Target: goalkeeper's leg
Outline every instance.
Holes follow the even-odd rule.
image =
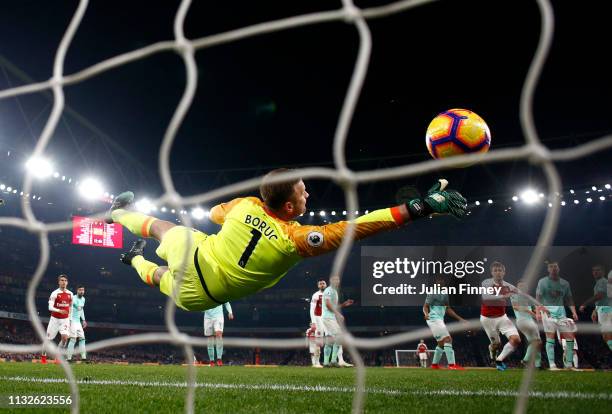
[[[121,259],[122,262],[133,267],[137,272],[143,282],[151,286],[160,286],[161,281],[166,273],[169,278],[170,269],[166,266],[160,266],[155,263],[146,260],[143,255],[146,242],[145,240],[139,239],[134,244],[130,250],[126,253],[122,254]]]
[[[176,226],[176,225],[170,222],[158,219],[152,216],[149,216],[142,213],[130,211],[122,209],[117,209],[112,212],[113,221],[121,224],[136,236],[148,238],[154,238],[161,242],[166,232]]]

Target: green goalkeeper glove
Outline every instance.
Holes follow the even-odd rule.
[[[437,183],[432,186],[427,193],[426,197],[413,199],[406,203],[412,220],[434,214],[450,214],[459,219],[465,216],[467,209],[467,201],[460,193],[454,190],[445,190],[449,182],[444,179],[439,179]]]

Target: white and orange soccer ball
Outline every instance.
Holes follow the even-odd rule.
[[[491,142],[491,136],[489,128],[483,119],[475,113],[469,110],[463,109],[451,109],[437,115],[428,126],[426,136],[426,144],[429,152],[433,158],[440,159],[460,155],[472,153],[485,152],[489,150]]]

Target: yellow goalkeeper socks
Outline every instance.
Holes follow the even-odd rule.
[[[137,272],[142,280],[147,284],[151,286],[156,286],[153,276],[155,272],[159,267],[158,265],[152,262],[145,260],[143,256],[135,256],[132,260],[132,266]]]
[[[121,224],[129,230],[133,234],[140,237],[150,237],[150,229],[154,221],[158,219],[138,212],[129,211],[122,209],[117,209],[112,212],[112,220]]]

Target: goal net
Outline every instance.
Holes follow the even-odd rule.
[[[338,119],[333,146],[334,168],[305,168],[290,174],[279,176],[277,181],[300,177],[306,179],[325,179],[336,183],[344,190],[349,219],[355,219],[354,212],[359,210],[358,185],[380,181],[411,177],[471,163],[495,163],[523,159],[541,167],[547,181],[549,195],[561,194],[561,181],[555,162],[575,160],[612,147],[612,136],[606,136],[572,148],[550,150],[542,144],[534,123],[533,106],[534,93],[552,42],[553,16],[550,0],[536,0],[542,20],[540,39],[523,86],[520,103],[520,119],[526,142],[520,147],[493,150],[486,154],[475,154],[438,160],[431,160],[398,167],[356,172],[348,168],[345,154],[348,132],[362,87],[365,81],[371,54],[372,40],[369,28],[370,21],[403,12],[428,3],[433,0],[412,0],[396,1],[380,7],[358,8],[352,0],[342,0],[341,8],[275,20],[191,40],[185,36],[184,24],[191,5],[191,0],[182,0],[174,17],[174,36],[172,40],[158,42],[105,60],[74,73],[65,73],[64,66],[67,53],[87,10],[89,0],[80,0],[55,54],[51,79],[0,91],[0,100],[45,91],[53,93],[53,107],[32,154],[36,157],[44,154],[66,106],[64,88],[160,53],[177,53],[184,64],[186,80],[182,96],[169,123],[159,151],[159,168],[164,194],[154,201],[157,205],[168,204],[179,210],[215,199],[224,198],[257,188],[263,177],[257,177],[193,196],[184,196],[177,192],[170,173],[170,153],[178,131],[192,103],[198,84],[198,70],[194,56],[197,50],[220,45],[263,34],[336,21],[352,25],[359,37],[358,51],[351,78]],[[27,307],[33,327],[41,341],[38,345],[20,345],[0,344],[0,351],[12,353],[40,352],[43,343],[52,354],[59,356],[61,351],[47,339],[35,305],[35,295],[49,261],[50,253],[49,233],[70,230],[71,222],[43,223],[36,217],[30,204],[22,198],[23,217],[0,217],[0,226],[14,226],[37,235],[40,251],[36,270],[32,276],[27,295]],[[191,364],[188,373],[185,412],[194,412],[195,376],[193,346],[207,346],[205,339],[181,333],[174,322],[175,308],[173,301],[169,298],[165,316],[167,332],[163,334],[153,333],[137,334],[91,343],[88,350],[94,351],[116,346],[164,342],[181,346]],[[344,347],[357,367],[352,412],[363,412],[365,392],[365,368],[358,350],[383,348],[418,340],[425,334],[420,330],[372,339],[356,338],[342,326]],[[304,348],[308,345],[301,339],[225,338],[226,346],[255,347],[274,349]],[[552,198],[536,245],[543,247],[550,246],[559,223],[560,201]],[[354,228],[350,227],[336,255],[330,274],[342,275],[352,243]],[[523,278],[529,287],[534,285],[538,267],[544,261],[546,249],[534,249]],[[69,382],[72,396],[72,413],[80,412],[79,390],[71,367],[60,357],[61,365]],[[533,371],[530,367],[525,373],[515,408],[516,413],[525,413]],[[466,325],[449,324],[450,333],[478,327],[478,319]],[[24,178],[22,188],[25,194],[32,189],[33,176],[29,171]],[[588,324],[580,325],[580,329],[587,332],[598,329]],[[184,225],[191,226],[191,219],[185,215]]]

